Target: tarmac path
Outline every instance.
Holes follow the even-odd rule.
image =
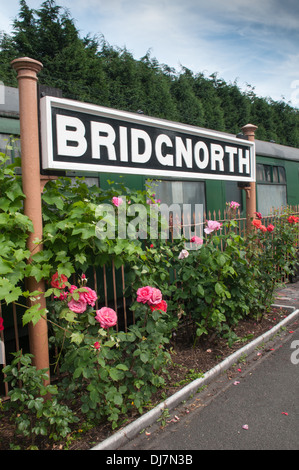
[[[161,421],[147,428],[144,432],[118,450],[164,450],[168,451],[183,450],[299,450],[299,319],[288,326],[260,353],[256,351],[242,363],[238,364],[235,369],[240,374],[232,378],[225,374],[209,384],[205,390],[177,408],[164,421],[165,427],[161,428]]]

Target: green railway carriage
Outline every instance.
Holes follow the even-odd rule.
[[[299,205],[299,149],[280,145],[273,142],[267,142],[255,140],[256,152],[256,176],[257,208],[263,215],[267,215],[272,207],[279,207],[283,205]],[[158,198],[169,204],[174,202],[181,204],[202,204],[206,213],[225,209],[226,202],[233,200],[239,202],[243,211],[245,206],[245,193],[241,188],[238,181],[230,181],[218,179],[199,179],[171,177],[163,178],[162,175],[154,189]],[[17,140],[12,143],[12,138],[19,136],[20,128],[18,110],[18,88],[4,87],[6,92],[2,94],[4,99],[0,103],[0,151],[8,153],[12,159],[20,154],[19,144]],[[153,178],[139,173],[122,175],[105,173],[93,173],[73,171],[67,171],[66,175],[72,177],[85,175],[87,184],[95,184],[104,188],[108,185],[107,180],[122,181],[130,188],[143,189],[148,178]],[[224,133],[220,133],[229,137],[236,137]]]

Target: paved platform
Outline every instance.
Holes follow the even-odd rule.
[[[277,290],[275,304],[287,306],[290,312],[289,318],[285,319],[282,326],[273,329],[241,350],[240,354],[234,355],[223,362],[200,391],[190,392],[192,386],[199,386],[200,382],[189,383],[189,396],[170,409],[165,401],[164,408],[158,407],[150,413],[156,415],[149,420],[144,416],[91,450],[143,451],[145,456],[156,451],[164,451],[170,454],[176,451],[223,450],[299,450],[299,281]]]
[[[198,394],[186,403],[174,410],[166,420],[167,425],[162,429],[156,424],[148,428],[141,434],[119,449],[126,450],[163,450],[169,452],[177,451],[212,450],[299,450],[299,321],[298,319],[272,344],[259,360],[255,361],[252,356],[248,364],[239,363],[240,373],[231,379],[225,375],[218,378],[208,386],[206,390]],[[297,340],[297,352],[290,347]],[[292,353],[294,361],[298,360],[296,364],[291,361]]]

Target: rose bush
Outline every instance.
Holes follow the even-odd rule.
[[[58,356],[61,372],[68,372],[61,384],[61,396],[74,397],[77,390],[82,402],[81,411],[86,414],[88,419],[97,420],[105,418],[112,422],[112,428],[116,427],[120,415],[126,414],[137,407],[141,411],[157,388],[165,384],[161,375],[170,359],[169,353],[165,347],[168,343],[174,323],[167,313],[167,305],[160,290],[151,286],[142,287],[137,290],[136,301],[132,306],[135,317],[135,323],[129,327],[127,332],[117,331],[117,313],[111,308],[105,306],[99,309],[94,309],[95,292],[86,286],[86,278],[81,282],[78,287],[64,280],[66,297],[58,297],[50,303],[54,310],[48,315],[53,334],[52,341],[60,351]],[[48,293],[54,294],[57,289],[52,287]]]
[[[290,214],[288,208],[282,213],[274,213],[275,225],[271,224],[266,225],[261,222],[263,218],[261,213],[257,213],[257,218],[252,221],[254,229],[248,237],[246,247],[246,255],[252,270],[251,283],[255,283],[255,306],[252,301],[252,311],[256,314],[260,315],[269,309],[274,297],[274,291],[277,284],[293,274],[297,266],[297,249],[296,245],[298,241],[298,226],[299,218]]]
[[[236,324],[239,319],[248,313],[248,301],[247,297],[250,268],[245,255],[245,239],[234,232],[235,222],[231,220],[223,224],[213,221],[207,221],[205,232],[207,236],[199,250],[191,250],[187,256],[179,256],[175,266],[177,277],[175,284],[176,288],[173,293],[173,299],[183,312],[197,324],[196,335],[208,334],[211,330],[221,333],[225,325],[229,328]]]

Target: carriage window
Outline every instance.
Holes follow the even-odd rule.
[[[257,164],[256,167],[256,177],[257,181],[263,181],[265,180],[264,173],[264,165],[260,164]]]
[[[272,177],[271,172],[271,166],[267,165],[264,165],[264,173],[265,181],[267,182],[271,182],[272,180],[271,175]]]
[[[257,166],[257,191],[258,211],[262,213],[265,216],[269,214],[274,208],[280,208],[287,204],[286,176],[284,167],[279,166],[275,166],[259,164]]]
[[[274,183],[286,184],[286,179],[285,170],[283,167],[279,166],[274,166],[261,164],[257,164],[256,167],[256,176],[257,182]]]
[[[155,198],[160,200],[168,205],[175,204],[180,204],[181,206],[184,204],[190,204],[194,210],[195,204],[203,204],[205,211],[205,186],[204,182],[184,181],[173,181],[163,180],[161,181],[155,181],[151,183],[152,189],[155,194]]]
[[[163,203],[169,206],[176,204],[180,207],[181,214],[184,218],[184,224],[192,224],[195,219],[196,225],[203,221],[203,213],[206,209],[205,192],[205,182],[189,181],[181,181],[163,180],[161,181],[153,181],[150,183],[155,199],[159,199]],[[197,228],[202,229],[201,225]],[[196,233],[196,235],[200,235],[200,233]]]
[[[279,182],[282,183],[286,183],[286,179],[285,170],[283,167],[278,167]]]
[[[273,167],[272,170],[272,175],[273,183],[277,183],[279,182],[278,171],[278,167]]]

